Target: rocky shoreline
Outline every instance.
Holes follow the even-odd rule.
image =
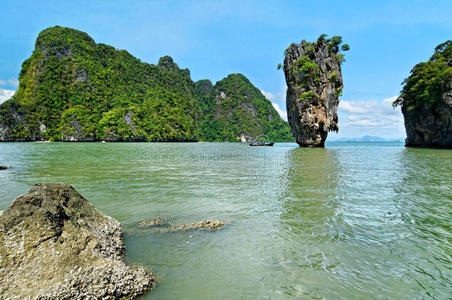
[[[125,261],[125,248],[122,237],[121,225],[118,221],[101,213],[72,187],[62,183],[35,184],[29,193],[14,200],[9,208],[0,213],[0,296],[7,299],[84,299],[88,298],[103,299],[130,299],[153,288],[156,283],[156,277],[151,271],[139,266],[128,266]]]

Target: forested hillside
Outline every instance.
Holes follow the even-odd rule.
[[[226,94],[233,95],[225,84],[217,83],[214,88],[209,81],[195,83],[191,80],[189,69],[180,69],[170,56],[161,57],[157,65],[144,63],[124,50],[118,50],[111,46],[96,43],[88,34],[77,30],[56,26],[42,31],[37,38],[34,50],[30,58],[24,61],[19,77],[19,87],[14,97],[0,106],[0,141],[25,141],[42,140],[65,141],[95,141],[99,140],[114,141],[239,141],[241,133],[250,136],[252,140],[265,135],[269,138],[280,140],[287,140],[288,124],[282,121],[267,99],[242,76],[247,87],[242,90],[252,89],[248,103],[253,103],[259,113],[255,114],[255,109],[248,110],[248,114],[239,109],[239,115],[234,114],[233,122],[224,122],[223,112],[234,105],[240,105],[241,101],[232,101],[227,107],[222,104],[219,114],[221,125],[208,123],[218,119],[210,116],[215,113],[217,104],[212,94],[223,89]],[[256,129],[255,124],[259,124],[261,130]]]

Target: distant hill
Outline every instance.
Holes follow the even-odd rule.
[[[73,29],[56,26],[42,31],[37,38],[32,56],[23,62],[19,78],[19,88],[11,99],[0,105],[0,141],[30,141],[43,140],[66,141],[224,141],[253,140],[268,138],[275,141],[291,140],[289,125],[281,119],[268,100],[242,75],[234,74],[213,86],[209,81],[192,82],[189,69],[181,69],[169,56],[161,57],[157,65],[144,63],[127,52],[104,44],[98,44],[86,33]]]
[[[213,86],[210,82],[205,80],[195,83],[195,95],[198,100],[201,112],[198,130],[198,135],[201,140],[214,141],[253,141],[258,140],[281,141],[295,141],[288,125],[279,115],[273,107],[271,103],[246,77],[241,74],[231,74]]]
[[[329,141],[340,142],[403,142],[403,140],[402,138],[398,139],[389,139],[376,136],[372,136],[367,135],[357,138],[345,138],[329,139]]]

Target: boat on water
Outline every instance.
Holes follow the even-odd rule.
[[[253,142],[255,143],[250,143],[249,146],[273,146],[274,144],[274,142]]]

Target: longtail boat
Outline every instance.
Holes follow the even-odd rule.
[[[252,142],[254,143],[250,143],[249,146],[273,146],[274,144],[274,142]]]

